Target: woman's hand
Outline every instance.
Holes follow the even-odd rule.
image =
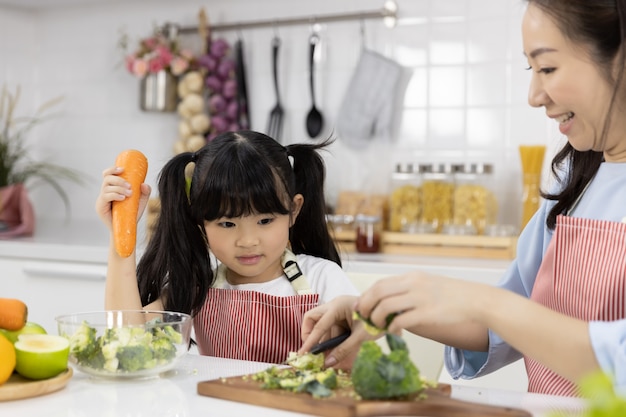
[[[111,167],[103,170],[103,180],[99,196],[97,198],[95,207],[98,215],[106,226],[110,229],[112,228],[112,202],[123,200],[134,192],[141,192],[141,195],[138,212],[138,221],[146,206],[151,192],[151,187],[147,184],[143,183],[140,190],[131,190],[129,183],[119,175],[123,172],[123,168],[117,167]]]
[[[413,271],[403,275],[386,278],[378,281],[362,294],[355,309],[364,317],[368,317],[378,328],[385,328],[387,317],[392,314],[396,314],[386,330],[396,334],[402,329],[407,329],[418,334],[431,333],[430,329],[435,329],[440,326],[453,326],[475,320],[480,321],[480,309],[476,309],[477,303],[487,292],[487,286],[480,284],[430,274],[419,271]]]

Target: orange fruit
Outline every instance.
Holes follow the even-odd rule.
[[[8,380],[12,374],[14,370],[16,363],[16,354],[15,349],[12,342],[7,339],[4,335],[0,335],[0,385],[4,384]]]

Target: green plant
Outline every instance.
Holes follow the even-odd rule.
[[[4,85],[0,97],[0,187],[29,182],[38,179],[50,185],[60,196],[69,211],[69,198],[59,180],[68,180],[79,184],[83,182],[80,173],[74,170],[58,165],[46,162],[36,161],[29,157],[29,151],[25,141],[26,135],[39,123],[45,120],[48,115],[48,111],[62,100],[61,97],[50,100],[39,107],[33,116],[27,116],[15,117],[15,112],[20,96],[20,87],[18,86],[12,95]]]

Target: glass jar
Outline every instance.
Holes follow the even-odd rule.
[[[355,217],[356,239],[356,250],[361,253],[376,253],[381,251],[382,228],[382,217],[378,215],[357,214]]]
[[[422,181],[421,185],[422,207],[420,221],[423,230],[428,227],[436,233],[441,232],[443,226],[450,223],[452,219],[454,185],[453,168],[453,164],[437,164],[435,165],[421,165],[420,168]]]
[[[453,203],[453,224],[456,226],[463,226],[469,229],[473,229],[475,234],[484,234],[485,228],[489,225],[495,224],[497,219],[497,214],[498,204],[492,187],[493,181],[493,166],[489,164],[479,163],[471,163],[473,164],[458,165],[455,170],[454,177],[454,181],[455,185]]]
[[[417,168],[413,163],[407,164],[398,164],[391,177],[391,190],[389,204],[389,223],[388,230],[395,232],[405,231],[412,225],[416,224],[419,220],[421,208],[421,200],[420,175]]]

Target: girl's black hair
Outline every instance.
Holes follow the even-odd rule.
[[[285,147],[266,135],[252,131],[224,132],[195,153],[182,153],[172,158],[164,167],[159,176],[158,186],[161,203],[160,215],[153,235],[138,265],[137,272],[142,303],[145,305],[163,296],[165,309],[194,314],[201,308],[214,279],[204,222],[224,217],[237,217],[257,213],[292,214],[293,196],[303,194],[304,203],[289,233],[291,249],[295,254],[307,254],[330,260],[341,266],[339,254],[326,225],[326,208],[324,192],[325,167],[322,159],[317,151],[331,144],[331,139],[315,144],[292,144]],[[195,163],[189,189],[184,174],[191,161]]]
[[[602,140],[606,140],[611,119],[614,116],[612,110],[620,92],[624,91],[622,84],[625,68],[625,56],[623,48],[623,40],[625,36],[626,14],[626,0],[527,0],[529,4],[533,4],[550,16],[565,37],[584,47],[607,81],[614,85],[612,97],[602,133]],[[555,193],[542,192],[544,198],[557,201],[549,213],[546,222],[549,229],[554,229],[557,215],[567,212],[574,204],[578,197],[595,175],[604,159],[602,152],[590,151],[576,151],[568,141],[554,157],[551,163],[551,169],[557,179],[562,185],[561,190]],[[617,76],[614,75],[615,63],[619,64]]]

